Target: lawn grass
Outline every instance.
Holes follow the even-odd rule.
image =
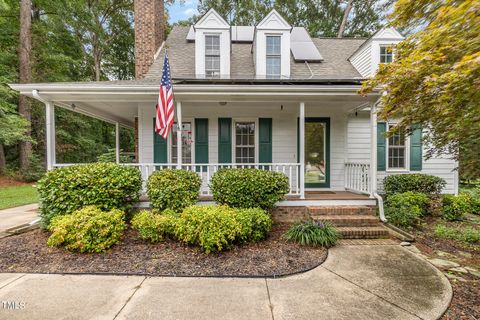
[[[38,197],[37,190],[31,185],[22,185],[20,186],[0,187],[0,209],[4,209],[13,207],[23,205],[34,203],[38,201]]]

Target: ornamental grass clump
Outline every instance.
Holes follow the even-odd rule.
[[[124,212],[118,209],[113,209],[109,211],[104,211],[94,206],[87,206],[68,215],[54,217],[49,225],[49,229],[52,233],[47,242],[48,245],[53,247],[64,246],[69,250],[77,250],[82,253],[87,252],[102,252],[119,242],[122,235],[126,227],[124,219]]]
[[[325,222],[317,221],[309,220],[311,221],[299,222],[296,223],[286,232],[285,237],[287,240],[295,242],[301,245],[312,246],[319,246],[328,248],[334,245],[338,240],[340,236],[338,232],[333,225]]]

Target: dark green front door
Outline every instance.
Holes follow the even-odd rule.
[[[330,186],[330,118],[305,118],[305,188],[326,188]]]

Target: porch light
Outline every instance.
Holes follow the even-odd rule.
[[[224,106],[228,103],[224,101],[223,102],[219,102],[219,104],[222,106]]]

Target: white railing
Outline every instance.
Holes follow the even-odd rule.
[[[347,162],[345,165],[345,189],[347,190],[364,194],[371,194],[371,183],[370,164],[362,163],[358,163]]]
[[[197,173],[202,178],[202,184],[200,192],[201,195],[212,195],[209,186],[211,178],[219,169],[226,168],[256,168],[284,173],[288,177],[289,183],[289,195],[300,195],[299,172],[300,164],[290,163],[263,163],[241,164],[215,163],[217,164],[181,164],[181,169],[192,171]],[[137,167],[140,171],[144,182],[143,186],[145,191],[145,184],[149,176],[155,171],[165,169],[173,169],[178,168],[178,165],[173,163],[164,164],[146,163],[133,163],[124,165]]]

